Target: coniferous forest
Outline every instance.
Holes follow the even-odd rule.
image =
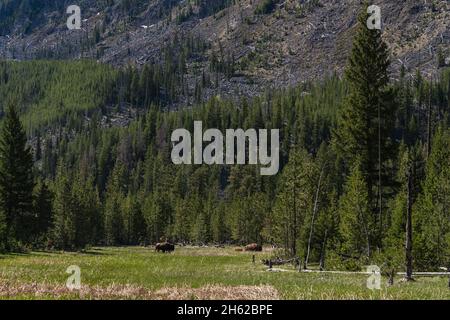
[[[181,244],[249,244],[274,245],[288,258],[297,257],[306,264],[319,263],[321,268],[357,270],[373,262],[403,271],[410,260],[415,270],[431,271],[450,266],[450,70],[441,66],[438,77],[429,78],[416,69],[412,76],[403,68],[398,79],[391,78],[389,53],[379,31],[366,28],[366,14],[361,14],[344,75],[330,74],[322,80],[304,82],[292,88],[268,89],[259,97],[227,99],[217,95],[202,101],[202,90],[216,87],[214,76],[217,72],[232,75],[235,71],[232,59],[212,59],[210,75],[199,76],[191,107],[171,107],[171,103],[188,91],[184,78],[185,60],[208,47],[197,38],[176,39],[167,46],[164,62],[149,62],[141,68],[130,66],[117,68],[90,60],[67,61],[37,60],[24,62],[0,60],[0,251],[5,253],[32,250],[82,250],[94,246],[150,245],[165,239]],[[260,176],[258,165],[174,165],[171,160],[171,133],[178,128],[194,129],[194,121],[202,121],[204,128],[280,129],[280,172],[273,176]],[[271,11],[272,2],[266,1],[259,10]],[[214,12],[229,4],[223,0]]]

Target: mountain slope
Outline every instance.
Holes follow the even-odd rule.
[[[49,58],[94,58],[113,65],[160,63],[164,58],[164,48],[178,38],[194,37],[207,44],[208,49],[197,55],[188,59],[185,74],[188,90],[193,95],[200,77],[207,75],[215,85],[214,90],[205,89],[201,94],[206,97],[219,94],[234,96],[239,93],[251,96],[261,93],[266,87],[282,87],[313,79],[320,79],[326,74],[342,72],[349,51],[357,14],[361,6],[360,1],[288,0],[284,1],[248,0],[233,1],[177,0],[159,0],[145,1],[139,0],[79,1],[82,8],[82,30],[68,31],[65,23],[68,16],[65,12],[66,1],[61,1],[57,5],[38,0],[18,1],[1,0],[0,17],[10,16],[0,26],[0,56],[12,59]],[[375,2],[381,7],[384,26],[384,37],[392,53],[392,70],[395,78],[403,63],[411,74],[419,67],[428,78],[438,72],[437,56],[450,57],[450,6],[448,1],[393,1],[382,0]],[[266,1],[274,5],[270,10],[261,10]],[[185,98],[180,103],[189,103]]]

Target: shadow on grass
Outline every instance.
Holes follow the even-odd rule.
[[[24,257],[29,256],[32,254],[30,253],[19,253],[10,252],[6,253],[0,253],[0,260],[3,259],[11,258]]]
[[[57,250],[36,250],[28,252],[8,252],[0,253],[0,260],[5,259],[17,258],[24,257],[33,257],[31,256],[48,257],[57,255],[72,254],[77,254],[89,256],[106,256],[111,254],[107,252],[100,248],[95,248],[91,249],[76,251],[71,251],[65,250],[67,251]]]
[[[102,252],[101,250],[97,249],[91,249],[89,250],[77,251],[73,253],[76,253],[89,256],[102,256],[111,255],[110,253]]]

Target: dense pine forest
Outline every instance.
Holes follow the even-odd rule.
[[[189,90],[183,79],[185,60],[207,46],[196,38],[178,39],[167,46],[164,63],[149,63],[140,69],[129,67],[118,69],[89,60],[59,61],[0,62],[0,108],[3,121],[0,137],[0,250],[55,249],[80,250],[93,245],[147,245],[166,239],[178,243],[209,244],[246,244],[252,242],[277,246],[289,257],[300,257],[305,264],[319,262],[322,268],[342,268],[355,270],[372,261],[398,269],[405,265],[405,256],[412,255],[415,270],[431,270],[450,266],[450,71],[442,66],[440,77],[430,79],[418,72],[411,78],[404,69],[399,79],[390,81],[388,52],[379,31],[365,28],[365,15],[361,15],[352,53],[344,76],[330,75],[323,81],[306,82],[293,88],[271,89],[258,98],[222,99],[219,94],[203,102],[199,92],[193,108],[169,109],[170,101]],[[204,128],[280,129],[280,174],[272,177],[260,176],[258,166],[241,166],[173,165],[170,158],[172,131],[179,128],[193,129],[193,122],[202,120]],[[231,58],[211,61],[210,73],[199,75],[195,92],[214,86],[217,72],[233,74],[234,70]],[[227,5],[228,1],[222,1],[215,10]]]

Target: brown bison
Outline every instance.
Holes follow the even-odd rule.
[[[175,246],[172,244],[168,242],[163,242],[165,243],[157,243],[155,247],[155,250],[158,252],[162,251],[164,253],[169,252],[173,252],[175,250]]]
[[[257,252],[262,251],[262,246],[255,243],[251,243],[253,244],[247,244],[249,245],[245,246],[245,251],[252,251]]]

